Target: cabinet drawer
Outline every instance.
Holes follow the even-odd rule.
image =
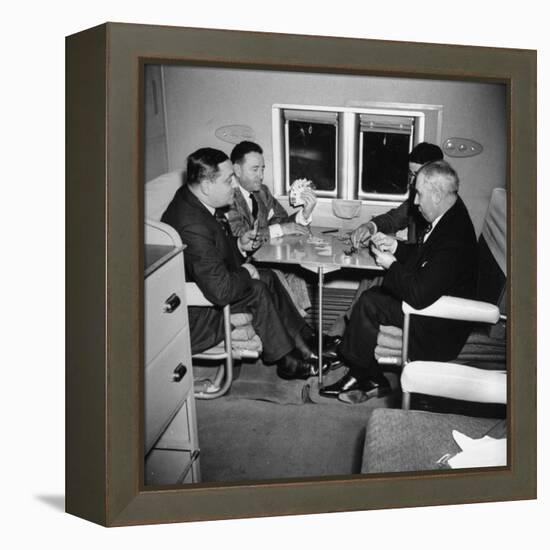
[[[187,346],[186,331],[181,331],[171,343],[149,364],[145,368],[145,452],[149,450],[162,433],[177,411],[192,388],[193,383],[192,376],[192,368],[190,358],[190,352]]]
[[[187,327],[187,321],[186,302],[184,292],[184,268],[181,252],[148,276],[145,280],[145,362],[149,363],[180,330]]]
[[[145,485],[167,485],[184,484],[197,482],[200,480],[195,478],[195,474],[194,469],[199,458],[199,451],[179,450],[163,450],[153,449],[146,458],[145,463]]]

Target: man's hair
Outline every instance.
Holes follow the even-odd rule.
[[[188,156],[187,161],[187,176],[186,181],[189,186],[195,185],[206,179],[213,180],[219,171],[218,165],[224,161],[228,160],[228,156],[223,152],[219,150],[211,148],[201,148]]]
[[[418,164],[423,165],[427,163],[442,160],[444,158],[442,150],[436,145],[429,143],[425,142],[421,142],[415,146],[412,150],[409,155],[409,162]]]
[[[458,193],[459,179],[457,174],[450,164],[443,160],[436,161],[426,164],[420,169],[417,178],[417,182],[419,174],[423,174],[426,182],[433,188],[445,195],[455,194]]]
[[[253,142],[249,141],[242,141],[234,147],[231,153],[230,158],[233,164],[237,163],[241,164],[243,161],[246,154],[253,152],[260,154],[264,154],[262,148],[257,144]]]

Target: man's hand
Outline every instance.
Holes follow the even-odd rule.
[[[241,249],[248,252],[256,250],[260,246],[262,241],[259,237],[257,230],[252,229],[242,234],[239,238],[239,244]]]
[[[308,234],[309,230],[307,226],[303,226],[294,222],[290,222],[281,224],[280,225],[283,235],[299,235]]]
[[[260,278],[259,274],[256,267],[253,264],[249,263],[245,263],[241,266],[248,270],[251,277],[253,279],[259,280]]]
[[[394,254],[397,248],[398,242],[396,238],[385,234],[380,232],[373,235],[371,239],[376,248],[383,252],[388,251]]]
[[[372,245],[371,250],[375,257],[376,264],[384,268],[384,269],[388,269],[396,260],[395,256],[391,253],[386,251],[382,251],[378,248]]]
[[[311,215],[317,203],[317,198],[314,191],[311,187],[306,187],[303,191],[301,196],[304,201],[303,209],[302,213],[305,219],[308,219]]]
[[[361,225],[352,232],[350,236],[351,240],[352,246],[356,248],[359,248],[361,244],[368,242],[370,238],[371,238],[375,231],[375,227],[372,222],[368,222]]]

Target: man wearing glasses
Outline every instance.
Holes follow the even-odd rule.
[[[351,235],[352,245],[357,248],[368,241],[375,233],[380,232],[387,234],[395,234],[402,229],[408,229],[407,242],[414,244],[426,223],[414,205],[415,193],[415,182],[416,176],[421,167],[425,164],[443,159],[443,151],[436,145],[423,142],[415,146],[409,155],[409,197],[400,205],[358,227]]]

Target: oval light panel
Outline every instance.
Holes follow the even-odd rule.
[[[448,138],[442,145],[442,149],[445,155],[452,157],[471,157],[480,154],[483,150],[483,146],[479,143],[473,140],[465,138],[453,137],[455,138]]]
[[[229,125],[218,128],[215,132],[216,137],[221,140],[229,143],[236,144],[247,139],[251,141],[255,139],[255,135],[254,131],[250,126],[244,125]]]

